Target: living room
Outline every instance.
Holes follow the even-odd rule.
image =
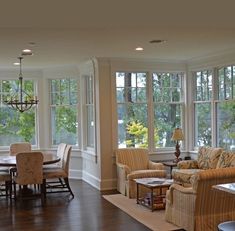
[[[133,85],[133,96],[140,89],[147,93],[144,101],[137,99],[133,106],[142,108],[140,115],[136,115],[135,120],[139,121],[145,132],[135,144],[148,146],[150,160],[161,162],[175,159],[175,145],[170,135],[177,126],[183,129],[184,139],[180,144],[181,158],[189,157],[197,160],[197,151],[199,146],[223,147],[228,150],[234,150],[235,141],[233,116],[235,93],[234,87],[235,43],[233,1],[199,1],[195,2],[183,1],[152,1],[145,2],[127,1],[104,1],[94,2],[72,1],[66,4],[61,1],[52,1],[46,4],[27,1],[16,2],[14,7],[5,2],[1,8],[1,38],[0,73],[1,83],[7,79],[18,79],[19,69],[12,65],[25,47],[32,49],[34,55],[25,57],[23,61],[23,75],[25,80],[34,80],[38,99],[36,131],[33,137],[34,150],[56,151],[57,143],[53,141],[52,110],[50,84],[52,80],[69,78],[77,80],[78,84],[77,120],[76,131],[74,136],[70,169],[70,178],[81,179],[100,191],[117,189],[116,158],[114,153],[117,149],[128,145],[130,134],[124,130],[125,118],[130,115],[118,109],[129,105],[130,101],[119,101],[118,94],[122,87],[117,85],[117,79],[126,76],[137,76],[141,75],[141,80],[145,82],[145,87]],[[177,111],[168,123],[163,119],[169,115],[162,111],[158,114],[158,106],[162,104],[169,106],[169,99],[158,101],[157,97],[153,101],[154,90],[152,86],[156,86],[159,75],[180,75],[177,91],[179,93],[176,100],[171,97],[170,102],[176,105]],[[1,155],[8,154],[9,143],[1,144]],[[93,95],[92,102],[85,102],[85,96],[90,89]],[[227,111],[216,105],[229,104]],[[93,117],[88,117],[89,106]],[[135,51],[136,47],[142,47],[143,50]],[[200,83],[195,80],[200,78],[204,80]],[[202,107],[207,113],[201,113]],[[222,81],[227,77],[227,83]],[[161,127],[155,126],[161,122]],[[230,73],[225,77],[224,72]]]

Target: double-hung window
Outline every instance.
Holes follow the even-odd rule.
[[[174,143],[171,141],[172,131],[177,127],[182,127],[183,109],[183,90],[182,85],[184,73],[164,73],[156,72],[151,74],[148,72],[116,72],[116,91],[118,135],[118,147],[147,147],[151,149],[173,147]]]
[[[78,101],[78,79],[66,78],[64,79],[54,79],[50,80],[50,91],[51,123],[51,127],[52,145],[57,145],[60,143],[67,143],[73,145],[78,146],[78,105],[77,107]]]
[[[34,107],[27,111],[21,113],[15,110],[4,104],[4,100],[9,100],[10,97],[14,97],[14,94],[17,94],[19,84],[19,80],[1,80],[0,83],[0,124],[0,146],[8,146],[12,143],[19,142],[25,142],[25,141],[29,142],[33,145],[36,145],[36,114],[37,109]],[[24,80],[23,87],[29,95],[35,95],[35,82],[32,80]],[[24,125],[27,124],[27,126]]]
[[[183,77],[183,73],[170,73],[164,72],[166,73],[153,73],[152,78],[153,107],[154,123],[154,142],[155,148],[160,148],[173,147],[174,145],[171,139],[172,131],[177,127],[182,127],[183,111],[183,90],[182,85]]]
[[[213,146],[222,147],[228,150],[235,150],[235,66],[227,66],[218,69],[210,70],[198,71],[194,73],[194,75],[196,82],[195,86],[194,109],[194,118],[195,124],[194,128],[195,146]]]
[[[194,120],[195,134],[194,136],[195,146],[211,146],[212,144],[212,105],[213,107],[212,101],[213,97],[212,90],[212,71],[210,70],[205,70],[203,71],[198,71],[194,73],[194,84],[195,88],[194,103]]]
[[[83,134],[83,143],[84,149],[89,150],[94,150],[95,146],[95,118],[94,99],[94,77],[91,73],[90,75],[87,75],[83,76],[84,86],[84,108],[83,127],[84,125]]]
[[[216,123],[216,142],[217,146],[219,146],[229,150],[235,150],[235,66],[229,66],[218,69],[218,77],[216,89],[218,101],[217,99],[215,103]]]
[[[148,147],[148,130],[147,126],[148,122],[147,109],[147,73],[139,73],[131,72],[133,73],[121,72],[116,72],[116,95],[117,103],[118,125],[118,147]]]

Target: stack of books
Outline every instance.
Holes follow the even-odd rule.
[[[165,199],[160,196],[157,196],[157,195],[155,192],[153,195],[153,202],[154,206],[162,205],[164,204],[164,200],[162,199]],[[143,203],[148,206],[151,206],[152,202],[151,195],[151,193],[146,193],[145,197],[143,199],[142,203]]]

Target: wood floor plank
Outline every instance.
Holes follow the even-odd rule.
[[[46,205],[42,208],[40,199],[28,200],[22,203],[16,202],[11,207],[4,197],[0,197],[0,231],[78,231],[151,231],[149,229],[110,203],[102,198],[102,193],[82,180],[70,180],[71,186],[75,196],[75,199],[69,201],[68,193],[63,194],[49,194]],[[111,194],[116,192],[105,192],[103,194]]]

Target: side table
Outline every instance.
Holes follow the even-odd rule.
[[[163,165],[169,167],[170,169],[170,177],[172,180],[172,169],[175,167],[177,167],[177,163],[176,163],[172,161],[165,161],[167,162],[162,162]]]

